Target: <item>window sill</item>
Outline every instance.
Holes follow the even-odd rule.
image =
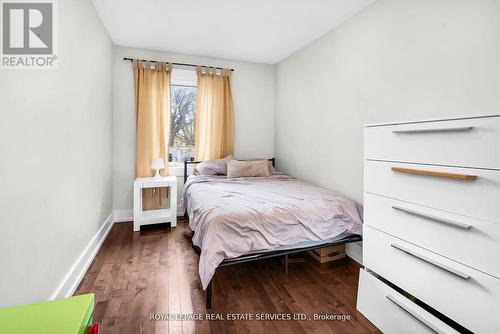
[[[179,162],[170,162],[168,166],[169,166],[169,175],[174,176],[180,177],[184,176],[184,164]],[[188,175],[189,175],[193,174],[194,168],[194,167],[195,166],[192,165],[188,166]]]

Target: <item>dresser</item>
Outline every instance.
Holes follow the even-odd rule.
[[[471,331],[477,333],[499,333],[500,329],[500,115],[417,121],[364,126],[365,160],[363,250],[363,265],[360,274],[357,309],[385,333],[454,333]]]

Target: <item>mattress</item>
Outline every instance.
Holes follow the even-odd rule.
[[[235,258],[242,255],[310,246],[334,241],[349,235],[362,233],[362,208],[360,204],[338,193],[298,180],[283,173],[276,172],[267,177],[259,177],[228,179],[224,176],[204,176],[200,175],[190,176],[185,184],[182,200],[182,205],[189,215],[189,226],[194,233],[192,243],[201,249],[199,264],[199,276],[205,290],[219,264],[225,259]]]

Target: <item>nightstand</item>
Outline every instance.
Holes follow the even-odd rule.
[[[140,226],[144,225],[169,222],[172,228],[176,226],[177,212],[177,177],[173,176],[169,176],[165,177],[153,177],[137,178],[134,182],[134,231],[140,231]],[[142,189],[151,188],[162,188],[165,187],[169,188],[169,207],[164,209],[150,210],[143,211]]]

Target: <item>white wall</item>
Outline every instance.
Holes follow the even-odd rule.
[[[363,191],[363,123],[412,119],[421,119],[446,115],[464,115],[498,113],[500,109],[500,19],[500,1],[486,0],[379,0],[343,24],[277,65],[276,78],[275,150],[279,167],[296,176],[341,192],[361,202]]]
[[[58,0],[59,20],[59,68],[54,70],[0,70],[0,214],[0,306],[17,304],[49,299],[55,293],[70,269],[112,211],[112,65],[112,44],[98,17],[90,0]]]
[[[447,115],[465,115],[498,113],[500,109],[500,19],[500,1],[488,0],[379,0],[343,24],[277,65],[276,72],[275,153],[279,168],[295,176],[340,192],[362,203],[363,197],[363,124],[375,122],[426,118]],[[348,247],[351,256],[360,257],[359,248]]]
[[[113,171],[114,181],[113,194],[115,210],[132,210],[133,203],[132,188],[135,177],[135,151],[136,119],[133,72],[131,63],[122,59],[124,57],[165,60],[173,62],[189,63],[224,67],[236,69],[232,74],[232,88],[235,118],[235,143],[234,154],[236,158],[268,158],[274,155],[273,138],[274,86],[274,66],[270,65],[169,53],[149,50],[120,47],[115,47],[113,57],[114,78],[113,85],[114,107],[113,136],[114,144],[113,160],[114,164]]]

